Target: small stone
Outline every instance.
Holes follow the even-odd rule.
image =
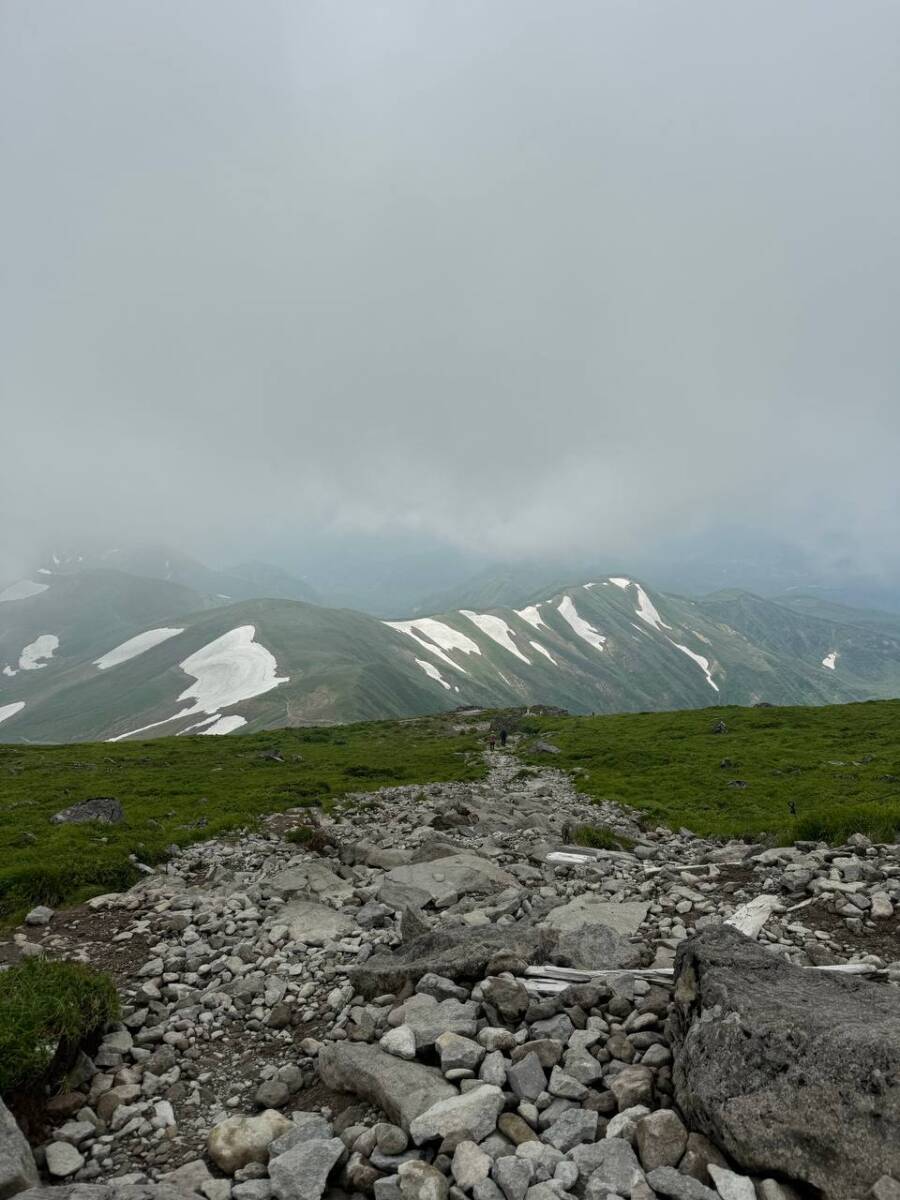
[[[287,1104],[290,1099],[290,1090],[286,1083],[278,1079],[271,1079],[262,1083],[255,1093],[254,1100],[259,1107],[266,1109],[278,1109]]]
[[[403,1200],[447,1200],[449,1188],[448,1179],[435,1167],[418,1160],[411,1160],[400,1164],[398,1171],[399,1189]]]
[[[41,927],[49,924],[54,914],[54,910],[46,906],[40,905],[29,911],[25,918],[25,924],[29,926]]]
[[[346,1151],[340,1138],[311,1140],[301,1143],[285,1153],[269,1161],[269,1173],[274,1194],[278,1200],[320,1200],[326,1188],[328,1177]]]
[[[291,1129],[291,1122],[276,1110],[268,1110],[255,1117],[236,1116],[228,1118],[215,1126],[209,1134],[207,1148],[210,1158],[225,1174],[230,1174],[252,1162],[264,1163],[268,1160],[270,1143]]]
[[[565,1154],[581,1142],[591,1142],[596,1138],[598,1114],[592,1111],[578,1108],[568,1110],[543,1133],[543,1140]]]
[[[475,1142],[467,1140],[459,1143],[454,1151],[451,1166],[451,1171],[456,1184],[464,1191],[470,1191],[482,1180],[487,1178],[490,1172],[492,1163],[490,1156],[480,1149]]]
[[[716,1193],[690,1176],[684,1175],[674,1168],[668,1166],[655,1169],[647,1175],[647,1181],[656,1193],[667,1200],[722,1200]]]
[[[510,1089],[519,1099],[534,1100],[546,1089],[547,1081],[545,1073],[537,1054],[532,1052],[517,1062],[511,1064],[507,1069],[507,1084]]]
[[[534,1170],[532,1163],[527,1160],[511,1155],[506,1155],[497,1159],[493,1165],[492,1176],[507,1200],[523,1200],[532,1181]]]
[[[687,1146],[688,1132],[675,1112],[670,1109],[660,1109],[641,1118],[636,1125],[635,1142],[644,1170],[648,1172],[658,1167],[675,1166],[680,1162]]]
[[[381,1152],[387,1155],[398,1155],[403,1153],[407,1148],[409,1141],[408,1136],[404,1130],[398,1126],[387,1122],[380,1122],[373,1127],[376,1145]]]
[[[708,1169],[717,1191],[722,1200],[756,1200],[756,1191],[753,1181],[748,1177],[739,1175],[732,1171],[712,1163]],[[897,1194],[894,1200],[900,1200],[900,1189]],[[878,1200],[890,1200],[886,1197]]]
[[[416,1145],[438,1138],[443,1138],[446,1148],[451,1149],[464,1140],[479,1142],[492,1133],[496,1127],[498,1116],[504,1107],[504,1095],[501,1089],[488,1085],[480,1085],[472,1090],[437,1103],[413,1120],[410,1126],[410,1133]]]
[[[498,1119],[498,1128],[516,1147],[528,1141],[539,1141],[538,1136],[528,1123],[517,1113],[503,1112]]]
[[[66,1142],[50,1142],[45,1149],[47,1171],[56,1178],[64,1178],[76,1173],[84,1164],[85,1158],[74,1146]]]
[[[404,1024],[387,1032],[380,1040],[380,1047],[388,1053],[407,1061],[415,1060],[416,1053],[416,1043],[414,1031],[409,1025]]]

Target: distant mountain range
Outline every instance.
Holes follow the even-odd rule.
[[[500,589],[493,605],[461,604],[440,612],[388,621],[363,613],[308,603],[308,585],[274,568],[247,565],[222,573],[170,552],[146,552],[78,558],[56,554],[28,576],[0,585],[0,742],[46,742],[238,731],[421,714],[460,706],[559,705],[574,712],[654,710],[755,703],[816,704],[900,695],[900,616],[857,610],[798,593],[770,601],[743,591],[723,591],[697,600],[664,593],[622,575],[548,587],[518,603]]]

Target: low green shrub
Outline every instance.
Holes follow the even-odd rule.
[[[83,964],[33,958],[0,973],[0,1095],[31,1087],[66,1071],[80,1045],[119,1015],[119,1003],[115,985],[110,977]]]
[[[578,827],[573,831],[572,838],[573,844],[590,848],[610,850],[628,850],[634,845],[633,839],[615,832],[604,826],[584,825]]]

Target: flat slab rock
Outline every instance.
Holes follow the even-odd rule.
[[[647,915],[649,904],[640,902],[618,903],[600,900],[586,893],[552,910],[542,924],[557,935],[557,953],[565,957],[572,967],[584,969],[623,968],[639,966],[642,960],[641,948],[628,941],[628,937],[636,934]]]
[[[678,1104],[692,1127],[701,1130],[747,1172],[765,1174],[779,1173],[819,1189],[826,1200],[865,1196],[882,1175],[900,1178],[900,1007],[900,993],[893,988],[859,979],[795,967],[726,925],[705,930],[679,947],[675,971],[675,1006],[667,1027],[674,1054],[673,1076]]]
[[[399,866],[387,872],[378,892],[378,900],[395,908],[409,906],[422,908],[430,903],[439,904],[450,902],[457,896],[468,894],[483,894],[517,886],[516,879],[491,861],[474,854],[463,853],[440,858],[433,861]]]
[[[355,927],[351,918],[332,908],[314,901],[304,900],[294,900],[287,903],[280,909],[271,924],[287,925],[289,940],[320,947],[327,941],[335,940],[351,933]]]
[[[360,1096],[381,1108],[392,1121],[408,1132],[414,1120],[440,1102],[458,1097],[457,1089],[445,1081],[439,1070],[414,1061],[407,1061],[386,1053],[376,1046],[365,1043],[338,1042],[325,1044],[320,1051],[318,1061],[319,1075],[327,1087]]]

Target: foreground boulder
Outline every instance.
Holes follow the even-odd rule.
[[[30,1146],[10,1112],[0,1099],[0,1200],[4,1200],[26,1189],[37,1186],[39,1182],[38,1172]]]
[[[557,935],[556,953],[573,967],[585,969],[637,967],[642,961],[641,948],[626,939],[636,933],[646,917],[649,905],[645,903],[612,903],[586,893],[553,910],[543,924]]]
[[[438,1070],[416,1062],[410,1062],[386,1053],[376,1046],[360,1043],[337,1042],[323,1045],[318,1058],[319,1074],[324,1083],[333,1090],[353,1093],[375,1104],[393,1121],[407,1131],[414,1120],[435,1105],[458,1095],[456,1089],[445,1081]]]
[[[291,1122],[277,1111],[269,1109],[254,1117],[244,1116],[230,1117],[216,1125],[210,1132],[207,1147],[210,1158],[224,1172],[229,1175],[253,1162],[265,1163],[269,1156],[269,1148],[272,1142],[292,1128]]]
[[[748,1172],[777,1172],[815,1186],[827,1200],[863,1196],[882,1175],[900,1178],[900,1139],[893,1135],[900,1126],[900,995],[897,990],[851,977],[794,967],[728,926],[717,926],[681,944],[676,961],[675,1006],[667,1028],[675,1056],[673,1075],[677,1100],[690,1124],[707,1135]]]

